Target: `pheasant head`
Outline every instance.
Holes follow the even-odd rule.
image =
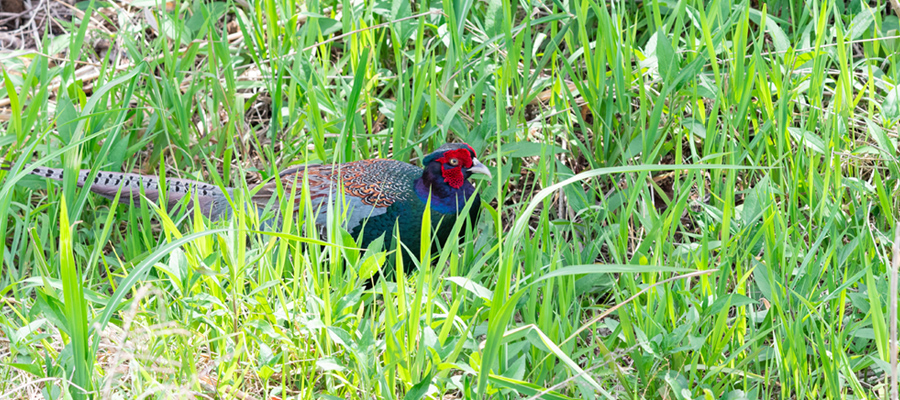
[[[421,179],[416,186],[416,192],[424,202],[431,193],[432,208],[436,211],[444,213],[458,213],[475,191],[475,186],[467,180],[474,174],[485,174],[490,180],[491,176],[490,170],[476,158],[476,153],[472,147],[464,143],[447,143],[426,156],[423,160],[424,171]]]

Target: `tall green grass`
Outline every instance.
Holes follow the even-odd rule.
[[[898,208],[897,122],[900,118],[897,61],[899,21],[885,2],[831,1],[482,1],[266,1],[242,2],[174,1],[171,12],[155,1],[77,3],[86,12],[67,23],[69,34],[43,38],[39,52],[1,56],[0,104],[11,113],[0,124],[0,143],[10,171],[0,173],[0,221],[3,311],[0,315],[0,397],[111,397],[394,398],[642,398],[651,399],[884,398],[890,366],[888,274]],[[413,162],[446,141],[466,141],[493,170],[494,180],[476,182],[483,201],[479,222],[454,226],[458,240],[434,253],[430,247],[361,252],[336,215],[320,235],[307,200],[303,215],[268,231],[259,225],[267,217],[245,207],[253,185],[293,165],[387,157]],[[235,187],[235,219],[217,222],[148,205],[116,206],[75,186],[75,171],[82,168],[166,174]],[[367,286],[391,251],[410,251],[435,260]],[[26,175],[26,163],[66,168],[67,181],[59,185]],[[93,81],[74,78],[89,63],[101,73]],[[100,38],[113,44],[105,55],[93,51]]]

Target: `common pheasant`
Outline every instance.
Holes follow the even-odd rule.
[[[317,212],[316,223],[322,226],[327,220],[328,203],[334,204],[331,210],[346,211],[344,222],[348,231],[357,239],[362,235],[361,245],[366,249],[374,239],[384,235],[384,247],[392,251],[395,223],[399,229],[401,243],[417,257],[420,244],[422,218],[430,195],[432,231],[442,246],[467,201],[474,196],[473,204],[470,209],[470,218],[474,219],[479,212],[480,200],[474,186],[468,179],[472,174],[483,174],[490,178],[490,170],[476,159],[476,152],[466,143],[443,145],[423,158],[424,169],[393,159],[373,159],[330,165],[306,165],[290,169],[281,173],[279,179],[285,193],[295,192],[295,211],[301,203],[304,175],[307,179],[312,209]],[[212,220],[232,217],[233,212],[221,187],[193,180],[166,178],[166,202],[171,208],[189,193],[193,196],[187,206],[191,208],[196,200],[202,213]],[[141,187],[146,198],[157,203],[159,199],[159,178],[155,176],[101,171],[89,186],[90,191],[113,200],[121,186],[122,192],[119,202],[128,204],[141,201]],[[268,206],[277,206],[276,197],[278,182],[272,181],[262,185],[250,199],[260,213]],[[63,169],[36,167],[29,173],[59,181],[63,180]],[[86,186],[89,170],[81,170],[76,184],[80,187]],[[404,265],[410,267],[408,254],[404,254]],[[230,197],[234,193],[234,188],[225,188]]]

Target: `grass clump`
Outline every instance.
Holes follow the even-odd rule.
[[[10,171],[0,174],[0,220],[3,310],[0,314],[0,394],[16,398],[120,398],[159,397],[405,399],[490,398],[614,398],[657,399],[884,398],[889,388],[890,263],[898,206],[897,123],[899,119],[897,14],[884,2],[836,1],[593,1],[268,1],[83,2],[36,17],[37,9],[0,23],[0,44],[17,47],[0,54],[0,143]],[[478,224],[457,226],[459,241],[430,256],[437,260],[368,287],[385,253],[361,252],[337,220],[320,233],[308,212],[267,232],[244,206],[253,186],[295,165],[386,157],[413,162],[446,141],[466,141],[494,171],[494,181],[477,183],[484,206]],[[235,188],[236,218],[211,223],[198,214],[113,204],[76,187],[73,172],[82,168],[178,176]],[[70,179],[59,185],[22,173],[26,163],[65,168]]]

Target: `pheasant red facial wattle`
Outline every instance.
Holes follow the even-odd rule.
[[[473,164],[474,151],[467,149],[460,149],[447,151],[442,157],[435,160],[441,163],[442,175],[446,183],[452,187],[457,189],[461,188],[465,181],[465,177],[462,171],[463,168],[471,168]]]

